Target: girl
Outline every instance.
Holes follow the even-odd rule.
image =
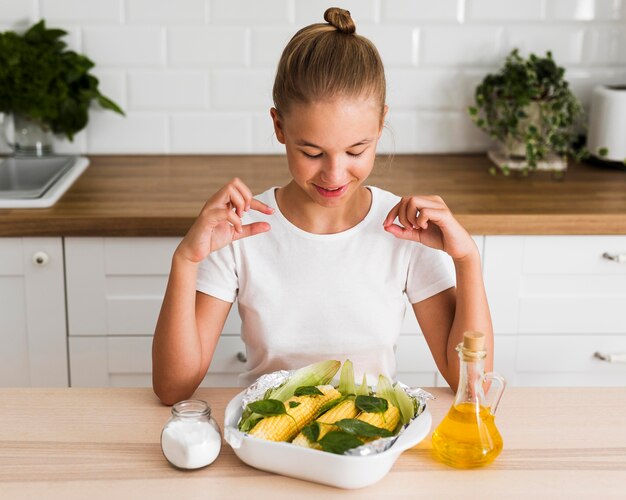
[[[247,371],[240,379],[246,386],[262,374],[281,369],[292,369],[325,359],[352,359],[358,380],[363,372],[375,377],[381,373],[393,378],[396,370],[394,350],[403,319],[406,293],[438,367],[454,391],[458,383],[459,365],[455,348],[465,330],[478,330],[488,334],[486,369],[492,369],[493,337],[477,246],[438,196],[411,196],[401,198],[365,183],[372,169],[386,114],[384,70],[378,52],[370,41],[356,34],[349,12],[333,7],[323,14],[327,23],[314,24],[301,29],[286,46],[279,63],[273,91],[274,106],[270,111],[277,139],[284,144],[292,180],[283,187],[274,187],[255,198],[242,180],[235,178],[211,197],[173,255],[171,272],[153,341],[153,390],[168,405],[189,397],[204,378],[231,305],[237,297],[242,324],[242,338],[247,348]],[[444,252],[454,261],[456,281],[445,271]]]

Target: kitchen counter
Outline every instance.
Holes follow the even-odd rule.
[[[272,186],[285,184],[289,178],[285,156],[90,156],[91,165],[55,206],[48,209],[0,209],[0,236],[183,236],[209,196],[236,175],[257,194]],[[398,155],[391,160],[381,155],[368,182],[401,195],[418,194],[440,194],[464,226],[473,234],[626,234],[626,172],[570,162],[564,181],[553,181],[549,173],[539,172],[528,178],[506,178],[502,175],[492,176],[487,172],[491,164],[485,155]]]
[[[168,464],[160,450],[160,431],[170,415],[170,408],[160,404],[149,388],[64,389],[0,389],[0,497],[8,499],[37,498],[55,499],[192,498],[318,498],[478,498],[482,499],[545,498],[622,498],[626,489],[626,428],[623,423],[626,406],[626,388],[508,388],[502,399],[496,421],[504,440],[504,450],[495,462],[486,468],[474,470],[455,470],[435,461],[431,453],[430,437],[401,455],[389,474],[380,482],[364,489],[347,491],[263,472],[243,464],[225,442],[217,460],[206,468],[193,471],[180,471]],[[225,405],[239,389],[208,388],[198,390],[195,397],[208,401],[222,429]],[[453,400],[448,388],[427,389],[438,397],[430,403],[434,427],[440,422]]]

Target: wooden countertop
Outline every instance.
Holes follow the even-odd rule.
[[[626,388],[508,388],[502,399],[496,421],[504,440],[504,450],[492,465],[478,470],[456,470],[437,462],[432,455],[430,436],[417,446],[402,454],[388,475],[378,483],[363,489],[348,491],[266,473],[243,464],[225,442],[217,461],[205,468],[193,471],[177,470],[168,464],[160,451],[160,431],[170,415],[170,408],[161,405],[149,388],[64,389],[4,388],[0,393],[0,498],[90,499],[187,498],[353,498],[357,499],[452,498],[508,499],[521,498],[623,498],[626,487],[626,428],[623,423],[626,406]],[[208,401],[222,429],[225,405],[240,389],[207,388],[198,390],[195,397]],[[449,389],[428,389],[438,398],[429,403],[435,428],[453,401]]]
[[[289,181],[285,156],[90,156],[91,165],[56,205],[48,209],[0,209],[0,236],[183,236],[209,196],[234,176],[242,178],[255,194]],[[400,194],[440,194],[471,234],[626,234],[626,172],[572,163],[563,181],[552,181],[550,174],[539,172],[528,178],[506,178],[500,175],[495,177],[487,173],[490,163],[485,155],[397,155],[390,162],[388,157],[379,157],[373,174],[366,182]]]

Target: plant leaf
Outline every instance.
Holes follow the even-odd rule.
[[[302,432],[312,444],[313,443],[317,442],[320,432],[320,427],[318,422],[315,421],[310,424],[306,426],[302,429]]]
[[[262,400],[259,400],[248,404],[247,407],[255,413],[264,416],[274,416],[284,414],[286,414],[286,410],[283,402],[273,399],[266,399]]]
[[[370,413],[385,413],[388,408],[388,404],[387,400],[382,398],[371,396],[364,396],[360,395],[356,397],[355,403],[356,407],[362,411]]]
[[[387,429],[377,427],[366,422],[356,419],[342,419],[334,424],[342,430],[354,435],[364,437],[389,437],[395,435]]]
[[[335,454],[343,454],[348,450],[363,445],[363,441],[352,435],[343,431],[331,431],[318,441],[323,450]]]
[[[314,386],[302,386],[297,388],[294,392],[294,396],[304,396],[323,395],[324,393]]]

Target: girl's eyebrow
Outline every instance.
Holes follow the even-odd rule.
[[[307,141],[301,140],[295,142],[296,145],[306,147],[310,147],[319,149],[323,149],[321,147]],[[348,146],[348,149],[357,146],[370,143],[373,140],[369,138],[366,138],[350,146]]]

